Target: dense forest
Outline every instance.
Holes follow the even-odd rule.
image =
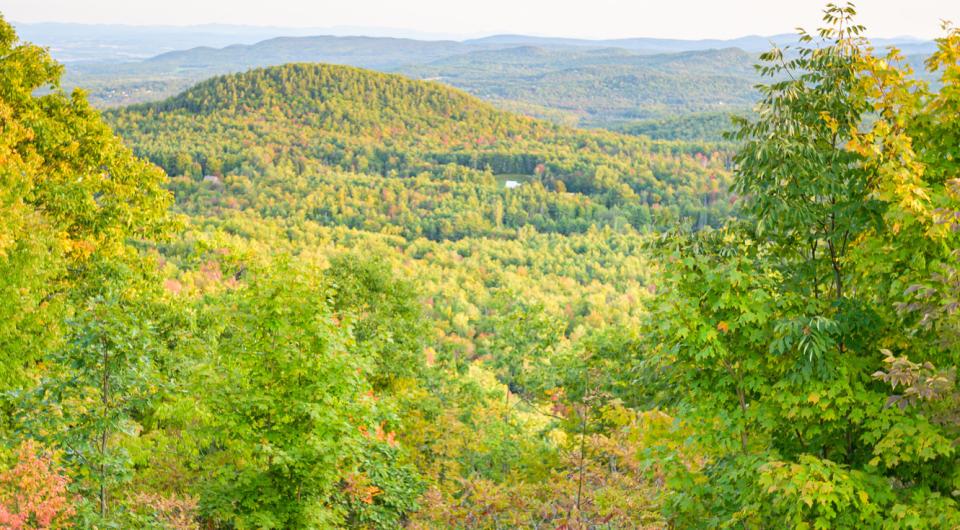
[[[757,56],[735,48],[699,50],[691,52],[644,55],[618,48],[584,49],[526,47],[479,51],[398,70],[415,78],[436,79],[507,108],[513,108],[526,114],[582,126],[609,127],[629,121],[731,109],[746,109],[758,99],[754,86],[759,80],[753,67]]]
[[[706,145],[658,142],[601,132],[585,132],[506,113],[463,93],[442,86],[342,66],[295,64],[210,79],[169,100],[109,112],[106,117],[137,152],[165,169],[171,175],[224,177],[230,191],[243,182],[251,194],[299,196],[296,200],[271,199],[272,214],[288,218],[296,211],[304,218],[354,227],[397,225],[408,238],[422,236],[433,240],[485,235],[497,236],[530,224],[540,232],[581,233],[593,226],[648,228],[669,226],[681,219],[692,219],[698,226],[717,225],[733,210],[732,199],[727,193],[729,154]],[[248,197],[246,204],[265,206],[265,197]],[[227,198],[239,200],[240,194],[228,191]],[[520,185],[507,189],[507,180]]]
[[[238,73],[253,68],[304,62],[348,65],[436,81],[458,88],[505,108],[566,123],[603,127],[623,121],[718,109],[739,109],[754,102],[758,96],[752,86],[759,80],[752,66],[757,56],[722,42],[704,44],[704,48],[678,52],[668,47],[658,52],[645,49],[628,49],[629,43],[584,42],[577,45],[545,43],[540,47],[495,40],[457,41],[431,41],[377,37],[321,36],[277,37],[249,45],[240,44],[221,48],[199,47],[169,52],[138,61],[81,61],[70,63],[63,85],[85,87],[94,106],[112,107],[141,102],[162,100],[216,74]]]
[[[99,113],[79,91],[61,90],[62,67],[0,19],[0,491],[0,528],[411,528],[630,528],[952,528],[960,526],[960,394],[955,383],[960,351],[960,30],[948,26],[919,78],[895,50],[880,55],[863,37],[852,7],[830,5],[819,33],[803,35],[797,48],[762,54],[756,112],[726,125],[721,115],[634,125],[670,130],[673,140],[577,129],[506,112],[451,87],[344,66],[297,63],[211,78],[169,99]],[[724,141],[692,141],[682,130],[698,125]]]
[[[355,37],[299,37],[273,39],[249,46],[233,46],[221,49],[200,48],[168,53],[139,62],[111,63],[83,62],[70,65],[64,84],[86,88],[95,106],[106,107],[156,100],[171,96],[212,75],[241,72],[251,68],[303,62],[342,64],[402,74],[415,79],[430,80],[458,88],[507,110],[570,125],[609,128],[635,120],[664,118],[706,112],[746,110],[759,97],[753,86],[760,80],[752,66],[757,56],[735,48],[652,54],[618,48],[533,47],[504,44],[467,44],[454,42]]]
[[[90,27],[47,28],[22,25],[27,33],[50,43],[55,54],[71,59],[61,85],[86,89],[93,107],[106,108],[160,100],[173,96],[212,76],[292,63],[324,63],[348,65],[437,82],[466,91],[505,110],[571,126],[606,129],[649,136],[654,139],[680,139],[718,142],[732,114],[747,114],[760,95],[754,87],[761,79],[754,67],[759,54],[775,43],[784,46],[796,43],[796,35],[753,36],[727,40],[626,39],[592,40],[503,35],[463,41],[328,35],[276,37],[249,44],[240,43],[224,47],[196,46],[135,60],[96,60],[103,54],[117,53],[131,45],[126,34],[134,29],[121,27],[109,33],[110,46],[91,47]],[[936,84],[936,77],[927,72],[922,63],[936,47],[933,42],[904,37],[869,41],[878,48],[901,46],[916,76]],[[156,46],[155,40],[173,28],[142,28],[142,46]],[[190,37],[175,31],[169,35],[171,44]],[[224,39],[224,35],[196,35],[197,40]],[[287,30],[302,33],[304,28]]]

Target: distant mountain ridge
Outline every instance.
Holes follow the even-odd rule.
[[[466,44],[455,41],[428,41],[388,37],[344,36],[308,36],[304,37],[277,37],[247,45],[241,44],[221,48],[201,47],[165,53],[144,61],[153,65],[162,64],[177,66],[230,67],[245,68],[303,61],[348,64],[355,66],[379,69],[396,67],[411,62],[427,62],[454,55],[492,47]]]
[[[273,38],[251,44],[237,44],[220,48],[200,47],[161,54],[142,61],[118,63],[75,63],[68,66],[66,85],[87,87],[94,101],[104,107],[155,100],[175,94],[201,79],[255,68],[302,62],[340,64],[404,74],[415,79],[439,80],[514,110],[567,123],[602,124],[608,120],[658,117],[665,112],[712,111],[724,106],[744,106],[753,101],[755,54],[735,48],[684,51],[676,53],[650,53],[606,45],[597,47],[560,45],[542,42],[538,45],[473,41],[430,41],[382,37],[310,36]]]
[[[753,87],[759,79],[753,66],[758,56],[736,48],[713,49],[664,54],[638,54],[622,48],[546,48],[524,45],[514,48],[474,52],[447,58],[427,64],[404,68],[399,71],[415,78],[436,79],[507,107],[540,117],[556,119],[551,113],[559,111],[579,125],[606,126],[626,121],[697,112],[735,111],[750,106],[757,96]],[[508,102],[538,105],[547,109],[514,107]]]
[[[224,46],[203,46],[171,51],[136,61],[91,61],[68,63],[65,87],[86,87],[93,102],[101,108],[156,100],[173,95],[197,82],[213,76],[290,63],[339,64],[403,74],[414,79],[437,81],[466,91],[509,110],[570,125],[620,129],[634,122],[684,116],[692,113],[741,112],[754,103],[758,52],[774,45],[785,46],[796,38],[791,34],[768,37],[750,36],[730,40],[630,39],[594,40],[501,35],[463,41],[361,36],[286,36]],[[878,46],[898,43],[909,54],[930,44],[906,37],[876,41]],[[233,30],[230,26],[205,28],[221,37]]]
[[[615,47],[643,53],[666,53],[736,47],[754,53],[769,49],[771,42],[781,46],[795,41],[796,35],[789,33],[766,36],[750,35],[728,39],[680,39],[644,37],[609,39],[588,39],[507,34],[470,38],[444,33],[432,33],[394,28],[362,27],[284,27],[212,24],[183,26],[56,23],[13,23],[23,39],[51,48],[53,57],[63,62],[94,61],[116,62],[143,59],[176,50],[182,51],[200,47],[222,48],[237,44],[249,45],[280,37],[345,37],[399,38],[427,42],[443,41],[456,42],[466,47],[514,47],[520,45],[582,47]],[[906,36],[873,39],[878,48],[895,44],[907,53],[930,53],[933,49],[933,42]]]
[[[538,37],[522,35],[496,35],[479,39],[472,39],[463,42],[471,44],[499,44],[549,46],[604,47],[620,48],[647,53],[665,53],[726,48],[739,48],[748,52],[759,52],[770,48],[772,43],[780,47],[796,41],[796,34],[780,34],[766,37],[753,35],[730,39],[696,39],[692,40],[680,39],[646,38],[603,39],[597,40],[587,39]]]
[[[251,44],[278,37],[290,37],[328,35],[339,36],[362,35],[373,37],[387,37],[432,40],[451,39],[454,35],[387,28],[343,26],[325,27],[284,27],[217,24],[206,24],[185,26],[63,23],[51,22],[31,23],[13,22],[22,39],[50,48],[53,57],[62,62],[103,62],[114,63],[144,59],[168,52],[199,47],[221,48],[237,44]]]

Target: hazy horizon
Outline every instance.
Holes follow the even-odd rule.
[[[312,26],[240,24],[210,22],[186,24],[156,24],[76,22],[53,20],[30,21],[8,20],[15,26],[31,26],[52,25],[93,27],[116,27],[146,29],[188,30],[219,29],[231,29],[257,31],[288,30],[296,33],[282,36],[362,36],[404,38],[426,40],[449,40],[460,41],[502,36],[520,36],[553,39],[567,39],[604,41],[638,39],[651,39],[689,41],[724,41],[753,37],[762,38],[796,34],[798,28],[779,32],[753,32],[721,37],[704,36],[698,37],[655,36],[643,34],[615,37],[584,37],[571,35],[530,32],[504,31],[500,32],[452,33],[437,32],[400,27],[339,25],[320,27]],[[938,35],[927,37],[907,33],[897,34],[877,34],[868,31],[868,37],[882,39],[915,39],[919,41],[927,41],[938,37]]]
[[[654,38],[691,40],[708,39],[722,40],[747,36],[768,36],[794,32],[797,27],[816,29],[824,2],[818,0],[784,1],[738,0],[705,4],[692,0],[685,0],[647,5],[619,0],[596,0],[587,5],[583,2],[532,0],[520,3],[507,0],[489,0],[482,5],[434,0],[414,0],[401,3],[384,0],[357,0],[348,4],[291,0],[276,0],[265,14],[262,2],[214,0],[200,3],[183,0],[171,0],[155,6],[112,0],[73,2],[69,0],[9,0],[0,12],[15,24],[69,24],[191,28],[207,26],[227,26],[267,29],[370,32],[372,36],[397,35],[419,38],[461,40],[493,35],[516,34],[544,37],[594,39]],[[873,0],[857,3],[858,20],[867,27],[868,35],[877,38],[913,37],[926,40],[940,35],[941,20],[960,22],[960,2],[940,0],[918,0],[906,6],[893,0]]]

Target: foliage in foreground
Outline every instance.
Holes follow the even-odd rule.
[[[360,105],[354,120],[341,120],[334,105],[322,116],[358,127],[352,131],[313,130],[327,150],[317,156],[309,143],[285,143],[301,115],[282,112],[318,104],[301,90],[289,102],[267,93],[275,122],[252,137],[270,141],[246,160],[202,156],[241,154],[243,143],[195,147],[203,163],[221,164],[215,179],[200,179],[192,156],[177,160],[176,130],[215,134],[219,124],[189,108],[217,103],[203,91],[231,90],[224,122],[244,129],[258,122],[245,78],[207,85],[175,102],[174,116],[117,115],[178,174],[172,183],[121,145],[79,95],[34,94],[44,84],[56,84],[59,69],[36,47],[17,44],[10,27],[0,24],[0,178],[0,296],[3,393],[0,462],[0,527],[241,528],[657,528],[661,527],[942,528],[960,525],[956,368],[960,329],[957,307],[958,157],[960,94],[960,33],[950,29],[929,65],[943,77],[937,92],[907,76],[894,57],[877,58],[860,39],[851,8],[830,7],[820,40],[790,54],[769,53],[766,72],[772,76],[754,122],[740,122],[735,193],[743,198],[744,219],[719,230],[663,234],[651,247],[622,215],[641,167],[606,149],[643,146],[615,136],[597,136],[586,159],[567,153],[530,172],[548,183],[508,192],[470,160],[434,165],[429,156],[442,139],[426,129],[463,131],[449,113],[477,112],[492,129],[518,127],[561,144],[584,136],[496,113],[485,107],[445,107],[404,99],[427,89],[354,71],[334,78],[389,90],[391,110]],[[373,157],[370,121],[388,113],[397,159]],[[520,153],[473,139],[454,147],[498,163],[531,162]],[[293,67],[262,79],[269,85],[291,73],[316,82],[328,70]],[[703,177],[723,159],[696,152]],[[176,122],[160,141],[149,128]],[[165,185],[176,194],[173,224]]]
[[[943,87],[935,93],[909,76],[895,51],[882,58],[872,54],[853,19],[853,7],[829,7],[818,40],[804,36],[804,45],[789,56],[776,50],[765,55],[764,74],[787,79],[766,86],[756,121],[740,123],[735,190],[746,197],[744,223],[664,243],[670,283],[656,314],[650,362],[668,379],[680,418],[708,427],[698,433],[710,459],[701,471],[676,473],[667,509],[676,524],[683,527],[776,526],[799,528],[946,528],[960,525],[960,462],[955,443],[960,435],[958,420],[956,306],[947,286],[955,268],[960,200],[954,140],[960,128],[954,110],[960,103],[960,31],[950,28],[927,65],[941,75]]]

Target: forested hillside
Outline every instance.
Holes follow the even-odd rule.
[[[551,118],[550,111],[561,111],[574,125],[609,127],[625,121],[721,110],[745,110],[758,98],[753,86],[758,80],[753,66],[756,56],[735,48],[652,55],[641,55],[619,48],[586,49],[520,47],[501,50],[477,51],[399,70],[413,77],[436,79],[503,106],[518,102],[545,107],[549,112],[527,109],[528,114]]]
[[[77,63],[69,65],[66,83],[90,88],[92,100],[102,107],[162,99],[212,75],[295,62],[318,62],[349,65],[405,74],[411,78],[436,80],[495,103],[499,107],[558,122],[593,127],[610,127],[625,121],[720,110],[735,111],[747,108],[759,97],[752,86],[759,80],[752,66],[757,55],[734,48],[706,49],[677,53],[651,54],[647,51],[601,46],[518,46],[509,44],[354,37],[300,37],[271,39],[252,45],[231,46],[220,49],[202,48],[166,53],[143,61],[122,63]]]
[[[787,57],[778,49],[762,55],[758,112],[735,122],[723,150],[704,142],[657,141],[609,132],[579,130],[512,114],[448,86],[343,66],[295,63],[212,78],[166,100],[98,113],[81,94],[59,90],[62,68],[0,20],[0,471],[0,528],[327,529],[954,528],[960,526],[960,392],[956,387],[960,325],[960,162],[960,31],[948,26],[926,66],[935,85],[916,79],[896,54],[878,56],[863,38],[852,7],[827,6],[824,29]],[[678,132],[699,123],[676,120],[648,125]]]
[[[695,141],[719,141],[721,128],[714,123],[716,115],[744,114],[760,96],[753,87],[760,79],[753,67],[759,52],[774,44],[787,47],[797,43],[795,33],[765,37],[754,36],[728,40],[615,39],[611,40],[554,39],[516,35],[503,35],[466,41],[437,41],[378,37],[312,36],[278,37],[250,44],[241,43],[217,48],[204,46],[174,51],[135,61],[79,61],[68,64],[64,86],[86,88],[94,105],[103,108],[166,99],[211,76],[288,63],[313,62],[350,65],[436,81],[458,88],[495,104],[499,108],[568,125],[644,133],[656,139],[691,139]],[[871,43],[879,49],[899,45],[923,78],[923,62],[935,47],[932,42],[906,38],[873,39]],[[656,124],[676,120],[694,124],[680,133]],[[54,53],[65,53],[63,37],[53,31]],[[129,37],[130,28],[123,28],[115,37],[122,47]],[[156,36],[146,27],[144,40],[151,43]],[[81,28],[80,34],[90,33],[90,28]],[[161,35],[170,28],[156,30]]]
[[[438,85],[341,66],[300,64],[269,68],[209,80],[169,100],[108,113],[108,118],[138,152],[175,175],[241,175],[253,181],[256,192],[269,193],[270,187],[255,184],[274,179],[279,187],[309,190],[350,180],[346,197],[317,193],[314,200],[322,202],[301,211],[307,218],[347,220],[353,214],[369,223],[400,225],[408,236],[422,235],[434,239],[501,233],[530,224],[542,232],[582,232],[593,225],[645,229],[688,220],[699,225],[717,225],[732,212],[733,202],[725,192],[729,177],[726,154],[692,144],[653,142],[609,133],[580,131],[503,112],[466,94]],[[374,207],[393,212],[389,220],[354,204],[364,188],[384,191]],[[521,185],[507,190],[507,180]],[[296,202],[281,207],[297,209]]]

